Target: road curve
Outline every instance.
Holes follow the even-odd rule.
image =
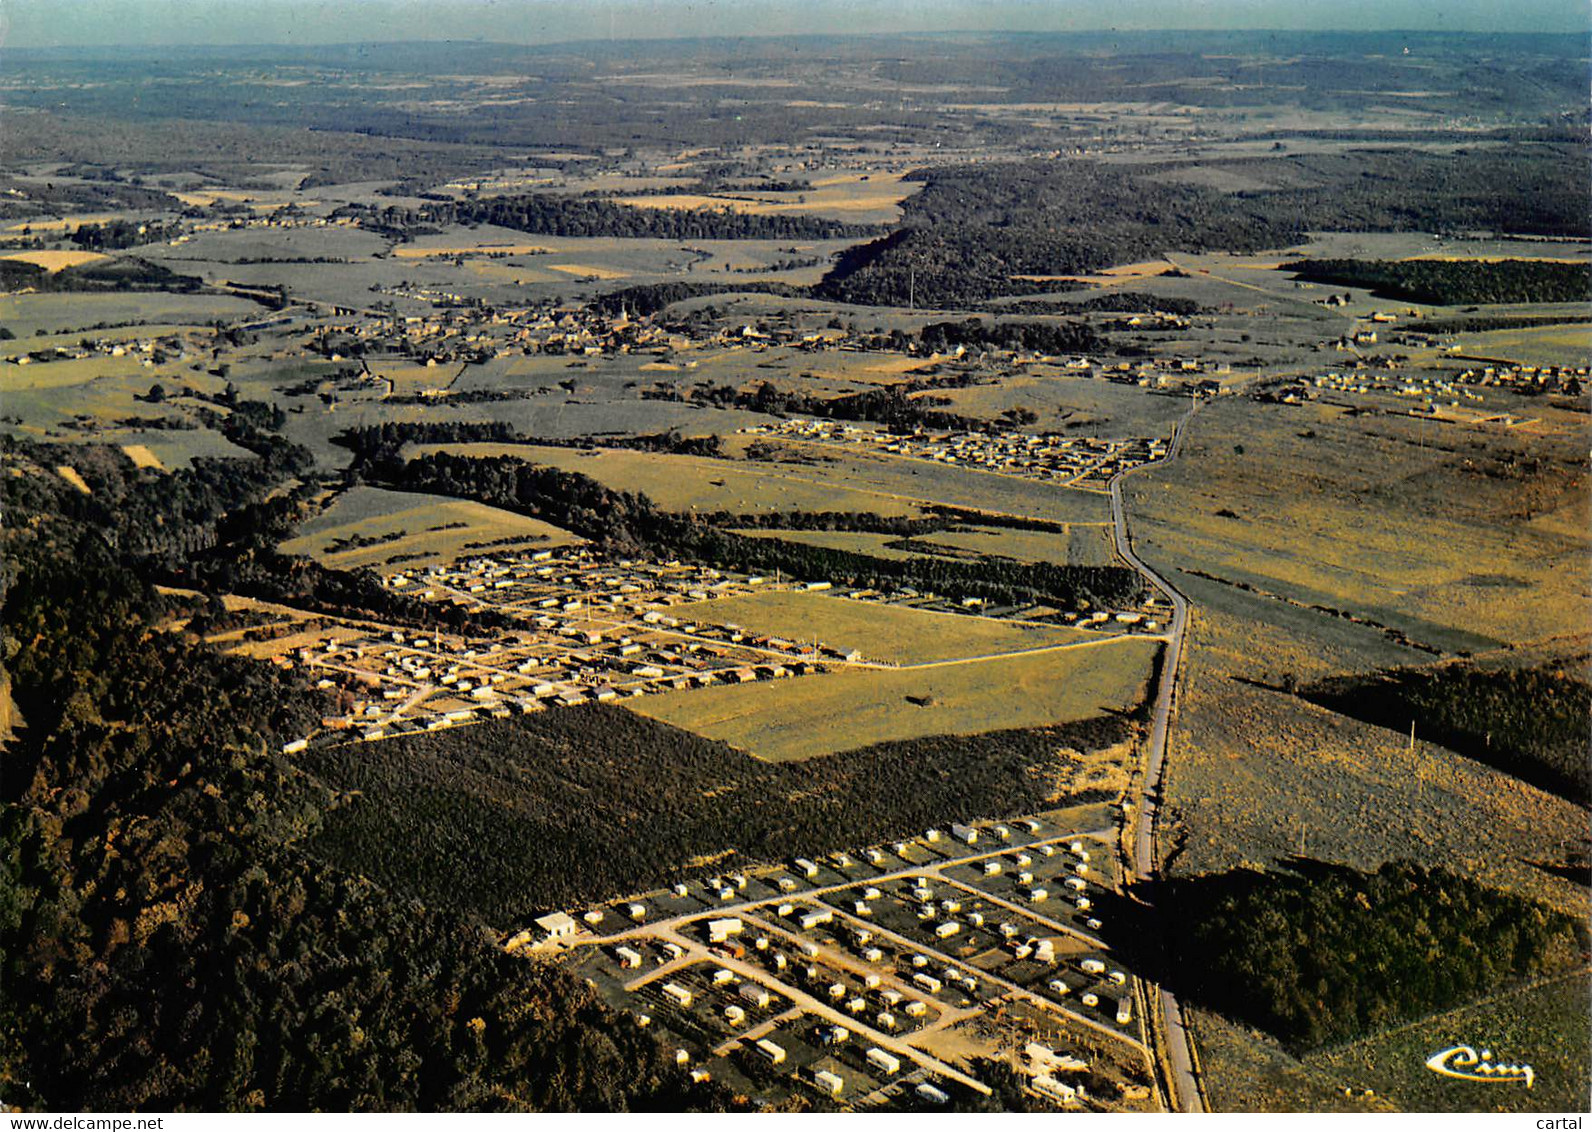
[[[1146,770],[1140,790],[1130,858],[1135,882],[1146,883],[1155,876],[1154,831],[1162,791],[1167,743],[1177,675],[1182,658],[1188,615],[1188,601],[1171,583],[1144,562],[1134,553],[1121,491],[1121,481],[1139,467],[1118,473],[1110,482],[1114,542],[1119,555],[1172,603],[1173,612],[1153,709]],[[1165,1054],[1171,1071],[1168,1086],[1172,1107],[1179,1112],[1203,1112],[1204,1106],[1196,1075],[1191,1041],[1183,1022],[1181,1008],[1172,993],[1163,987],[1159,992]],[[1172,441],[1160,465],[1177,458],[1185,429],[1201,403],[1196,399],[1175,426]]]

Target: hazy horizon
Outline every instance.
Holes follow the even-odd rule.
[[[0,12],[0,46],[11,48],[284,45],[316,46],[365,42],[478,41],[527,46],[596,40],[957,32],[1216,31],[1401,31],[1582,33],[1592,31],[1587,4],[1568,0],[1527,0],[1505,7],[1488,0],[1346,0],[1329,6],[1288,4],[1270,0],[1121,0],[1113,3],[1028,0],[928,0],[858,4],[832,0],[612,0],[575,6],[556,0],[252,0],[10,0]]]

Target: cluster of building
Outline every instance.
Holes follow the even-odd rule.
[[[745,433],[818,443],[846,445],[902,457],[925,460],[1076,487],[1103,489],[1116,474],[1166,457],[1167,442],[1160,438],[1105,439],[1052,434],[960,432],[933,433],[920,430],[911,435],[900,435],[838,421],[795,418],[743,429]]]
[[[1382,394],[1402,398],[1421,399],[1429,409],[1439,400],[1446,398],[1450,406],[1458,406],[1461,400],[1481,403],[1484,396],[1464,386],[1451,375],[1440,373],[1419,373],[1395,370],[1384,373],[1372,373],[1361,371],[1346,373],[1331,372],[1314,377],[1309,384],[1310,389],[1340,393],[1363,394]]]
[[[1346,371],[1332,371],[1310,378],[1264,388],[1256,392],[1257,399],[1286,404],[1299,404],[1334,395],[1388,401],[1390,406],[1403,402],[1416,402],[1400,411],[1409,415],[1466,424],[1499,424],[1508,428],[1532,422],[1513,413],[1480,408],[1488,401],[1484,388],[1529,396],[1548,393],[1580,397],[1588,377],[1588,367],[1501,365],[1452,371],[1447,370],[1413,371],[1389,363],[1379,368],[1358,366]]]
[[[841,1108],[936,1107],[969,1090],[988,1093],[988,1086],[959,1065],[963,1038],[976,1032],[1005,1051],[1031,1094],[1062,1107],[1130,1108],[1148,1101],[1150,1073],[1139,1020],[1139,987],[1099,940],[1098,899],[1114,887],[1115,863],[1103,834],[1059,833],[1054,814],[1025,819],[957,823],[897,843],[794,859],[781,865],[703,876],[576,913],[553,912],[506,941],[506,948],[562,951],[614,1006],[631,1011],[699,1079],[715,1078],[737,1089],[798,1093]],[[1113,1086],[1098,1097],[1085,1090],[1081,1075],[1088,1074]]]
[[[460,602],[512,615],[517,625],[485,640],[447,633],[431,634],[348,626],[329,630],[319,644],[287,647],[276,659],[320,674],[323,685],[359,689],[347,714],[326,718],[325,725],[336,730],[356,729],[368,739],[539,710],[691,688],[798,677],[861,658],[851,651],[672,616],[670,607],[767,589],[807,588],[807,584],[735,575],[698,566],[603,560],[583,549],[499,555],[390,575],[384,583],[395,591],[423,599]]]
[[[737,574],[692,564],[606,559],[581,546],[556,550],[515,551],[388,574],[383,583],[398,594],[506,615],[513,624],[488,638],[375,626],[367,622],[331,622],[306,643],[303,632],[291,633],[266,652],[283,667],[305,669],[326,689],[342,688],[349,694],[347,710],[321,722],[335,732],[353,731],[368,740],[562,707],[696,688],[780,680],[816,674],[841,665],[889,666],[847,645],[773,635],[691,614],[698,603],[753,593],[799,591],[948,612],[1015,617],[1023,611],[987,607],[975,598],[961,604],[910,589],[888,593],[815,582]],[[1045,619],[1107,633],[1159,632],[1166,612],[1153,599],[1134,611],[1043,611]]]
[[[147,368],[168,362],[176,363],[190,360],[189,349],[202,350],[204,345],[191,340],[196,336],[186,333],[137,338],[96,338],[82,337],[76,345],[55,345],[6,355],[3,359],[7,363],[22,366],[62,361],[108,358],[126,359]]]
[[[1460,384],[1499,388],[1527,394],[1548,393],[1581,396],[1589,376],[1589,366],[1550,365],[1540,367],[1517,364],[1503,365],[1499,364],[1461,371],[1453,380]]]
[[[288,205],[268,205],[252,204],[252,208],[259,210],[260,214],[251,216],[233,216],[220,220],[201,220],[190,223],[190,232],[195,233],[247,229],[347,228],[358,227],[357,219],[350,217],[325,217],[306,214]],[[192,240],[189,233],[168,240],[170,246],[179,246]]]

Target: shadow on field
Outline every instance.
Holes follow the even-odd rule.
[[[1131,970],[1172,990],[1178,997],[1269,1032],[1295,1053],[1354,1038],[1415,1018],[1452,1008],[1506,986],[1585,964],[1588,945],[1585,925],[1543,904],[1452,873],[1406,861],[1387,862],[1373,872],[1299,856],[1278,858],[1266,872],[1253,868],[1159,881],[1120,895],[1102,894],[1096,902],[1105,940]]]

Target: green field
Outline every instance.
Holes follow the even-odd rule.
[[[1104,524],[1069,524],[1063,533],[999,528],[978,528],[939,532],[918,537],[915,542],[969,550],[981,554],[1010,558],[1026,562],[1044,562],[1062,565],[1109,566],[1117,563],[1110,527]]]
[[[0,393],[11,394],[26,391],[46,391],[85,385],[105,378],[131,376],[147,379],[151,371],[141,371],[140,363],[133,358],[99,357],[66,359],[24,366],[8,365],[0,370]]]
[[[307,555],[330,567],[347,569],[386,564],[409,567],[449,562],[474,553],[490,553],[495,548],[479,545],[513,537],[540,548],[569,545],[580,541],[565,531],[544,522],[485,505],[435,495],[399,492],[360,486],[341,494],[318,516],[302,525],[300,535],[280,545],[284,553]],[[366,546],[332,549],[335,541],[357,539],[382,540]]]
[[[1592,1022],[1586,1013],[1592,981],[1584,971],[1527,988],[1505,991],[1489,999],[1330,1051],[1305,1056],[1304,1063],[1388,1098],[1402,1111],[1585,1112],[1588,1095],[1587,1065],[1592,1055]],[[1536,1078],[1530,1090],[1522,1083],[1480,1083],[1444,1077],[1425,1067],[1427,1057],[1460,1044],[1491,1051],[1496,1063],[1531,1066]]]
[[[994,527],[967,527],[912,536],[909,549],[902,548],[903,536],[886,533],[842,531],[812,531],[747,528],[735,532],[748,537],[772,539],[865,554],[880,558],[903,560],[931,555],[936,548],[1011,559],[1023,562],[1041,562],[1059,565],[1109,566],[1117,563],[1109,526],[1102,524],[1069,524],[1064,532],[1035,531]]]
[[[733,624],[755,632],[801,641],[816,641],[842,650],[858,649],[865,660],[899,664],[920,664],[1099,639],[1080,630],[1048,625],[1032,625],[979,617],[923,611],[905,607],[802,592],[770,592],[719,599],[683,606],[674,611],[683,618],[717,624]]]
[[[533,445],[479,443],[471,444],[415,446],[405,453],[412,459],[438,450],[478,457],[508,455],[590,476],[614,490],[644,493],[661,507],[673,511],[728,511],[741,514],[787,511],[848,511],[894,516],[920,514],[917,502],[839,483],[825,484],[817,474],[801,475],[778,468],[746,467],[715,459],[624,450],[581,450]]]
[[[86,294],[77,293],[40,293],[0,297],[0,323],[21,338],[31,337],[41,330],[48,334],[80,330],[102,323],[142,323],[203,324],[219,319],[228,321],[259,316],[263,308],[250,301],[223,296],[150,293]]]
[[[832,445],[781,440],[781,444],[823,460],[822,468],[775,462],[767,465],[772,471],[816,480],[824,476],[852,488],[870,490],[891,497],[1064,523],[1109,522],[1109,499],[1103,492],[1084,491],[1037,481],[924,460]]]
[[[1592,331],[1583,323],[1461,334],[1456,337],[1456,343],[1463,354],[1517,362],[1523,365],[1539,365],[1586,366],[1591,349]],[[1584,308],[1577,308],[1573,313],[1578,316],[1586,314]]]
[[[992,419],[1009,409],[1027,408],[1039,414],[1036,429],[1080,436],[1169,436],[1176,420],[1188,407],[1184,397],[1149,394],[1136,386],[1080,377],[1056,367],[1034,366],[1004,378],[998,384],[976,385],[947,391],[951,411]]]
[[[639,713],[736,746],[762,758],[778,761],[802,759],[887,741],[946,734],[978,734],[999,729],[1043,726],[1131,708],[1140,703],[1159,642],[1131,639],[1051,652],[906,670],[850,670],[779,682],[722,687],[645,697],[626,705]]]

